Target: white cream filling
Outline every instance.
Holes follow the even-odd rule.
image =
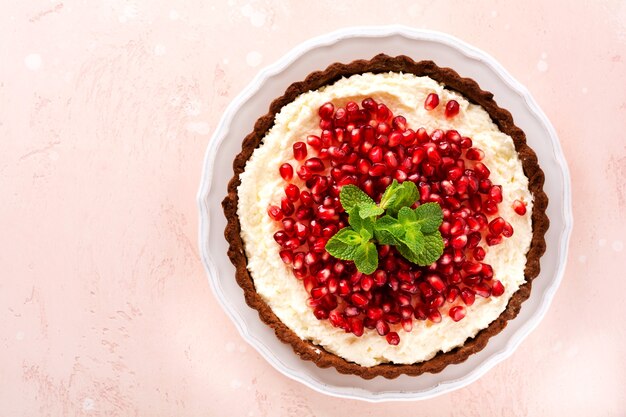
[[[282,109],[260,147],[255,150],[240,177],[238,214],[250,271],[257,291],[269,305],[280,320],[300,337],[319,345],[345,359],[367,367],[386,362],[409,364],[428,360],[441,351],[446,352],[460,345],[486,327],[502,313],[512,295],[525,280],[524,271],[532,234],[531,218],[532,196],[528,189],[528,182],[511,138],[499,130],[482,107],[470,103],[460,94],[448,90],[430,78],[398,73],[372,74],[368,73],[344,78],[329,86],[302,94]],[[373,330],[365,330],[364,336],[358,337],[333,327],[327,320],[317,320],[306,303],[308,296],[302,284],[281,261],[278,247],[272,236],[280,228],[280,224],[270,220],[267,214],[267,205],[280,201],[285,183],[279,174],[279,165],[290,161],[295,169],[298,165],[292,155],[292,144],[319,130],[318,107],[331,100],[337,108],[349,101],[361,102],[367,96],[384,103],[396,114],[405,116],[411,128],[425,127],[429,132],[436,128],[458,130],[461,135],[471,137],[475,145],[485,152],[484,162],[490,169],[492,182],[503,186],[503,203],[499,205],[500,214],[514,226],[514,235],[495,247],[489,247],[482,243],[487,252],[484,262],[492,265],[495,277],[505,285],[505,293],[499,297],[482,298],[477,296],[474,304],[467,308],[467,317],[456,323],[446,314],[447,306],[441,309],[443,320],[439,323],[414,320],[412,331],[408,333],[399,328],[400,345],[391,346]],[[445,103],[452,99],[460,103],[460,113],[451,120],[443,116]],[[430,92],[439,94],[440,104],[434,111],[427,112],[422,105]],[[512,210],[512,202],[519,198],[527,203],[528,213],[521,217]],[[295,184],[301,185],[296,175]]]

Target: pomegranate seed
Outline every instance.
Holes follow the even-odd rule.
[[[493,246],[501,243],[502,239],[502,236],[498,235],[499,236],[495,236],[490,234],[488,235],[487,235],[485,239],[487,243],[488,246]]]
[[[346,325],[345,320],[341,313],[335,310],[334,310],[329,313],[329,317],[328,318],[332,325],[336,327],[342,327]]]
[[[499,185],[493,185],[489,190],[489,194],[491,201],[492,199],[495,203],[499,203],[502,202],[503,198],[502,197],[502,187]]]
[[[455,100],[450,100],[446,105],[445,111],[445,115],[447,118],[451,118],[455,116],[459,113],[459,109],[460,109],[458,102]]]
[[[281,200],[281,209],[283,213],[285,216],[289,216],[293,214],[295,209],[294,205],[287,197],[283,197]]]
[[[282,261],[287,265],[292,264],[294,259],[293,252],[289,250],[281,250],[279,253],[279,255]]]
[[[475,260],[480,261],[484,260],[486,253],[484,249],[482,247],[478,246],[474,248],[472,253]]]
[[[292,165],[288,163],[285,163],[280,166],[279,171],[282,178],[286,181],[290,181],[293,177],[294,171]]]
[[[307,155],[307,151],[306,144],[303,142],[295,142],[293,145],[293,151],[294,157],[295,159],[300,161],[305,159]]]
[[[371,112],[375,112],[377,108],[377,103],[370,97],[368,97],[363,100],[361,104],[363,108]]]
[[[445,288],[445,285],[443,281],[438,275],[434,274],[429,274],[426,278],[427,282],[432,286],[434,290],[438,292],[442,292]]]
[[[380,336],[384,336],[388,334],[390,330],[389,326],[386,322],[382,320],[378,320],[376,323],[376,329]]]
[[[436,308],[432,308],[428,310],[427,315],[428,319],[435,323],[440,323],[442,319],[441,313]]]
[[[503,285],[499,280],[495,280],[492,285],[491,290],[491,294],[494,296],[499,296],[503,294],[505,290],[504,286]]]
[[[505,222],[502,233],[503,236],[508,238],[512,236],[514,232],[512,225],[508,222],[505,221]]]
[[[380,320],[383,316],[383,311],[381,308],[377,307],[369,307],[366,311],[366,313],[367,317],[373,320]]]
[[[452,319],[453,321],[457,322],[464,318],[466,314],[466,309],[462,306],[454,306],[456,307],[452,307],[449,311],[449,315]]]
[[[525,215],[527,211],[527,209],[526,205],[523,201],[517,200],[515,200],[512,205],[512,207],[517,214],[521,216]]]
[[[475,299],[475,294],[473,290],[469,288],[463,288],[461,291],[461,297],[463,301],[467,306],[470,306],[474,303]]]
[[[406,130],[407,126],[407,122],[405,117],[401,116],[397,116],[393,118],[392,123],[393,128],[399,130],[400,132],[404,132]]]
[[[283,213],[280,207],[279,207],[275,205],[270,205],[268,208],[268,214],[272,219],[276,221],[280,221],[283,217]]]
[[[305,165],[304,166],[310,170],[312,172],[320,172],[324,170],[325,169],[324,164],[320,158],[315,157],[309,159],[305,161]]]
[[[439,104],[439,96],[435,93],[430,93],[427,97],[424,103],[424,108],[429,111],[430,111],[436,108]]]
[[[461,148],[464,149],[468,149],[472,147],[473,143],[471,138],[467,137],[462,137],[460,143]]]
[[[380,122],[384,122],[388,120],[391,115],[391,113],[387,106],[383,104],[378,104],[376,112],[376,119]]]
[[[431,139],[427,132],[425,128],[421,127],[423,128],[419,128],[416,132],[416,137],[417,143],[418,143],[422,144],[430,141]]]
[[[398,345],[400,341],[400,337],[399,337],[398,333],[394,332],[390,332],[386,335],[386,339],[387,341],[390,345]]]
[[[284,189],[286,197],[292,202],[295,202],[299,200],[300,196],[300,190],[296,185],[292,184],[287,184]]]
[[[362,336],[364,332],[364,328],[363,321],[357,318],[350,318],[349,321],[350,329],[352,333],[358,337]]]
[[[331,102],[327,102],[320,107],[318,111],[319,117],[323,120],[331,120],[334,112],[334,106]]]
[[[402,327],[405,332],[411,332],[413,327],[413,322],[412,318],[403,318],[401,321],[401,323]]]
[[[345,109],[343,108],[338,108],[335,113],[334,116],[334,123],[335,127],[346,127],[348,120],[347,113]]]
[[[315,316],[318,320],[323,320],[328,319],[329,315],[328,311],[319,306],[315,308],[313,312]]]
[[[451,242],[453,248],[458,249],[460,249],[466,246],[467,242],[467,236],[465,235],[461,235],[453,238]]]
[[[456,286],[450,286],[447,291],[446,297],[446,301],[449,303],[453,303],[459,296],[460,295],[460,291],[458,287]]]
[[[369,301],[367,297],[362,293],[353,293],[350,299],[353,304],[359,307],[362,307],[368,304]]]
[[[490,175],[490,171],[483,163],[477,162],[474,167],[474,171],[480,180],[481,179],[487,179]]]
[[[399,145],[402,141],[402,134],[399,132],[394,132],[389,136],[388,141],[388,146],[393,148]]]
[[[475,148],[469,148],[466,152],[466,158],[470,160],[480,161],[485,157],[484,153],[482,150]]]
[[[498,213],[498,209],[497,204],[493,201],[489,199],[483,203],[482,211],[483,210],[486,214],[493,215]]]
[[[497,236],[501,234],[503,232],[506,222],[502,217],[497,217],[489,223],[489,230],[492,235]]]
[[[483,283],[479,283],[474,286],[474,290],[476,294],[477,295],[482,297],[487,298],[491,295],[491,289],[487,284]]]
[[[387,166],[381,163],[375,163],[377,164],[373,164],[369,171],[369,175],[373,177],[379,177],[385,174],[386,167]]]
[[[376,286],[380,287],[386,284],[387,280],[387,273],[382,270],[378,270],[374,273],[373,278],[376,285]],[[379,248],[379,255],[381,251]]]

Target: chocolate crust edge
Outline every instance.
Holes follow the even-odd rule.
[[[233,161],[234,174],[228,184],[228,193],[222,203],[223,209],[228,222],[224,232],[225,237],[229,244],[228,255],[236,270],[236,280],[244,292],[246,303],[258,312],[260,319],[274,330],[277,337],[284,343],[290,344],[295,352],[301,359],[311,361],[321,368],[334,367],[339,373],[357,375],[365,379],[381,376],[392,379],[402,375],[417,376],[424,373],[438,373],[448,365],[464,362],[469,356],[483,349],[490,338],[503,330],[509,321],[517,316],[523,302],[530,296],[533,279],[540,273],[540,259],[546,248],[544,235],[549,227],[549,220],[545,212],[548,204],[548,198],[543,190],[544,174],[539,166],[535,152],[527,145],[525,133],[515,125],[511,113],[497,105],[492,93],[482,90],[473,79],[462,77],[452,69],[439,67],[432,61],[416,61],[405,55],[393,57],[380,53],[369,60],[357,60],[346,64],[334,62],[324,70],[311,73],[302,81],[291,84],[283,95],[273,100],[267,114],[257,119],[253,131],[244,138],[241,151]],[[301,339],[279,319],[255,290],[254,282],[249,272],[237,214],[239,177],[244,170],[247,161],[273,124],[275,116],[283,106],[294,100],[298,95],[334,82],[343,77],[366,72],[380,73],[388,71],[410,73],[420,76],[428,76],[463,95],[472,102],[483,107],[502,132],[511,136],[522,163],[524,172],[529,180],[529,189],[534,197],[532,216],[533,233],[525,270],[526,282],[511,297],[504,312],[486,328],[460,346],[446,353],[440,352],[430,360],[413,364],[381,364],[371,367],[364,367],[344,359],[309,341]]]

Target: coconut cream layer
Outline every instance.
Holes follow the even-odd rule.
[[[349,361],[368,367],[383,363],[412,364],[430,359],[439,352],[446,352],[460,345],[493,322],[504,310],[511,296],[525,281],[524,272],[527,252],[532,238],[532,196],[511,137],[501,132],[482,107],[470,103],[461,95],[452,91],[430,78],[398,73],[366,73],[342,79],[331,85],[300,95],[277,114],[274,125],[254,152],[240,177],[238,213],[249,269],[257,291],[281,321],[299,336]],[[403,115],[414,130],[424,126],[429,132],[435,129],[456,129],[463,136],[471,137],[475,146],[486,152],[483,162],[491,170],[491,182],[503,186],[503,202],[499,205],[500,215],[512,224],[515,234],[497,246],[489,247],[482,243],[487,252],[484,262],[492,265],[495,277],[505,285],[505,293],[499,297],[482,298],[477,296],[474,305],[467,307],[467,317],[456,323],[447,314],[448,304],[440,309],[443,317],[441,323],[414,320],[412,332],[398,330],[401,340],[400,345],[392,346],[374,330],[367,330],[360,338],[335,328],[326,320],[318,320],[306,303],[308,294],[279,256],[279,248],[272,236],[282,226],[267,216],[267,205],[279,203],[284,193],[284,181],[279,174],[279,165],[289,161],[295,168],[299,164],[293,159],[292,144],[319,130],[318,107],[327,102],[332,101],[336,108],[350,101],[360,102],[367,97],[386,104],[395,115]],[[443,114],[445,104],[453,99],[460,103],[460,113],[455,117],[447,120]],[[433,92],[439,94],[440,104],[434,111],[426,111],[423,106],[426,96]],[[527,202],[528,214],[519,217],[510,207],[516,198]],[[294,183],[302,187],[302,182],[294,175]]]

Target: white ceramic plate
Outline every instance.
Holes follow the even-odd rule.
[[[217,298],[244,338],[274,367],[287,376],[320,392],[336,396],[373,401],[426,399],[465,386],[477,379],[498,363],[511,355],[524,338],[536,327],[546,312],[561,280],[567,256],[568,242],[572,225],[570,183],[567,166],[554,129],[525,87],[511,77],[494,59],[483,52],[457,39],[445,34],[399,26],[349,28],[310,40],[295,48],[273,65],[262,70],[226,110],[207,148],[198,199],[200,214],[199,245],[212,288]],[[546,175],[545,191],[550,199],[548,211],[551,224],[546,236],[547,250],[541,261],[541,273],[533,283],[532,295],[523,305],[520,313],[501,333],[491,338],[486,348],[470,357],[463,363],[449,366],[437,374],[424,374],[418,377],[402,376],[391,381],[380,377],[368,381],[352,375],[341,375],[333,369],[321,369],[295,355],[290,346],[279,341],[271,329],[260,321],[256,311],[246,306],[242,290],[235,281],[235,270],[226,255],[227,247],[223,234],[226,223],[220,203],[226,194],[227,181],[232,177],[232,161],[241,148],[242,139],[252,130],[255,120],[267,112],[272,99],[282,94],[292,82],[302,80],[312,71],[323,69],[333,62],[349,62],[356,59],[370,58],[379,53],[410,56],[415,60],[433,60],[440,66],[453,68],[462,76],[474,78],[484,90],[492,91],[498,104],[512,113],[517,125],[525,131],[530,146],[537,152],[540,164]]]

